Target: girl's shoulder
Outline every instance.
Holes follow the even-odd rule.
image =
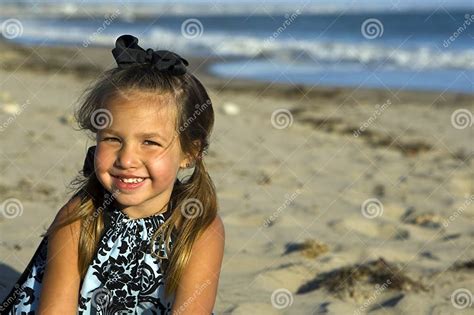
[[[60,222],[65,220],[71,216],[75,209],[80,206],[81,200],[80,196],[76,195],[72,197],[66,203],[66,204],[61,207],[58,212],[55,218],[55,221],[59,221]]]
[[[78,246],[81,224],[80,220],[75,221],[68,224],[64,224],[72,214],[81,201],[79,197],[74,197],[69,200],[58,212],[52,224],[58,224],[48,236],[47,249],[47,261],[42,282],[41,297],[39,305],[39,311],[45,310],[50,305],[55,305],[58,309],[65,310],[64,313],[72,312],[78,306],[74,303],[80,284],[80,277],[77,263],[70,263],[78,260]],[[64,283],[68,283],[67,290],[64,286]]]

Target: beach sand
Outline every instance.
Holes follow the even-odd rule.
[[[221,213],[226,229],[226,247],[215,310],[216,314],[394,314],[472,314],[474,287],[474,176],[472,115],[474,108],[474,95],[427,92],[391,91],[285,85],[216,78],[205,71],[212,60],[189,59],[192,71],[209,90],[216,116],[215,127],[206,161],[217,189]],[[100,71],[115,66],[109,48],[24,48],[0,42],[0,201],[4,207],[11,197],[19,200],[22,206],[0,216],[0,298],[6,295],[31,258],[40,241],[40,235],[49,225],[60,207],[68,200],[67,185],[81,168],[87,147],[94,143],[83,133],[74,129],[73,110],[82,91]],[[471,122],[452,121],[454,112],[471,114]]]

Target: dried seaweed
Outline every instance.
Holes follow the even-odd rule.
[[[358,291],[364,290],[364,286],[370,286],[372,290],[374,286],[380,286],[385,285],[387,290],[392,290],[410,292],[427,291],[427,288],[420,282],[412,279],[405,274],[404,271],[393,264],[387,262],[382,258],[362,264],[356,264],[344,267],[320,274],[314,279],[298,288],[297,294],[302,294],[323,288],[327,289],[331,293],[335,295],[342,296],[346,294],[352,297],[360,295]]]
[[[450,267],[449,270],[454,271],[474,271],[474,259],[469,260],[460,262],[457,262]]]
[[[325,244],[312,239],[307,239],[302,243],[291,243],[286,245],[286,250],[284,255],[294,252],[300,252],[304,256],[308,258],[316,258],[321,255],[329,251],[329,247]]]

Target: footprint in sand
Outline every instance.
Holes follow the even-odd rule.
[[[458,171],[454,173],[449,182],[449,189],[451,193],[455,196],[465,197],[466,196],[474,195],[474,182],[473,178],[474,174],[465,171],[461,172]]]
[[[347,234],[345,233],[354,232],[361,235],[380,240],[389,239],[396,240],[400,239],[401,240],[409,238],[409,232],[405,230],[398,228],[396,223],[383,222],[379,220],[355,216],[342,219],[335,220],[328,223],[329,226],[338,233]]]
[[[254,281],[254,284],[260,289],[271,292],[280,288],[285,288],[291,292],[295,292],[299,287],[309,279],[314,276],[314,271],[312,271],[308,268],[302,265],[288,264],[290,265],[286,265],[280,266],[275,269],[268,270],[264,271],[257,276]]]
[[[273,307],[270,303],[245,303],[241,304],[232,310],[230,314],[233,315],[246,315],[250,314],[269,315],[276,315],[281,314],[278,310]],[[226,315],[229,312],[225,312]]]
[[[226,216],[226,224],[234,225],[239,226],[256,227],[261,226],[262,228],[265,227],[265,223],[268,217],[260,211],[253,209],[255,210],[238,213],[233,213]]]

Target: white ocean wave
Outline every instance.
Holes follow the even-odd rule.
[[[359,43],[351,43],[339,41],[322,41],[275,39],[244,35],[236,35],[230,36],[224,33],[210,32],[204,31],[202,35],[191,40],[173,31],[156,26],[144,35],[136,34],[140,39],[140,45],[145,48],[149,47],[172,50],[176,51],[184,56],[191,56],[197,53],[207,55],[253,57],[265,57],[278,60],[308,63],[339,64],[358,64],[367,67],[392,67],[400,69],[424,70],[431,69],[474,69],[474,49],[450,50],[435,47],[402,48],[384,46],[383,44]],[[116,27],[100,32],[92,26],[86,28],[70,26],[66,29],[26,21],[23,25],[23,33],[19,41],[40,43],[44,41],[48,43],[62,43],[76,45],[95,45],[111,47],[118,36],[130,31]]]

